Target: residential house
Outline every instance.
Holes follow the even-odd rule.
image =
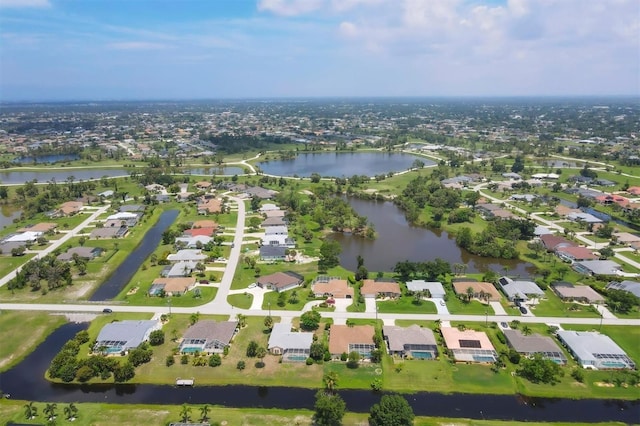
[[[264,220],[261,224],[261,227],[267,228],[272,227],[285,227],[286,229],[287,223],[284,219],[283,216],[276,216],[274,217],[269,217]]]
[[[399,284],[395,282],[390,282],[380,281],[369,279],[365,279],[360,290],[363,297],[368,298],[375,298],[379,297],[392,298],[399,298],[402,293]]]
[[[32,231],[25,231],[27,232],[18,233],[8,236],[2,241],[7,242],[14,242],[18,243],[31,244],[36,242],[38,238],[44,235],[44,232]]]
[[[203,219],[205,220],[198,220],[193,222],[192,224],[192,228],[218,228],[218,225],[219,226],[217,222],[213,220]]]
[[[256,197],[264,200],[273,198],[277,193],[277,191],[272,190],[260,187],[248,187],[244,192],[250,196],[252,197]]]
[[[576,271],[584,274],[593,275],[617,275],[620,270],[621,270],[621,266],[615,262],[611,260],[590,260],[586,261],[574,262],[572,266]]]
[[[90,238],[98,239],[103,238],[121,238],[125,236],[128,232],[129,228],[125,225],[126,226],[112,227],[96,228],[92,230],[90,234]]]
[[[198,204],[197,208],[198,214],[204,215],[209,214],[220,213],[222,210],[222,204],[221,200],[215,199],[209,199],[205,200],[201,200]]]
[[[183,336],[179,349],[180,353],[202,353],[211,354],[224,352],[224,348],[229,346],[238,330],[238,321],[233,321],[199,320],[188,328]]]
[[[510,302],[525,302],[532,298],[538,299],[544,297],[544,291],[539,288],[537,284],[531,281],[521,280],[516,281],[506,276],[501,278],[497,281]]]
[[[640,236],[626,232],[617,232],[613,234],[613,235],[617,242],[621,244],[625,244],[640,243]]]
[[[146,211],[146,207],[145,205],[135,204],[125,204],[127,205],[122,205],[119,207],[119,211],[122,212],[138,213],[142,213]]]
[[[574,302],[594,304],[601,304],[605,302],[605,298],[598,293],[589,286],[583,285],[576,285],[566,282],[555,282],[550,285],[552,289],[564,302]]]
[[[578,331],[560,330],[556,333],[560,341],[568,350],[582,367],[599,370],[604,369],[635,369],[635,364],[624,351],[612,339],[605,335],[596,332]]]
[[[584,247],[578,246],[561,246],[563,247],[558,247],[555,251],[558,257],[565,261],[570,262],[589,260],[596,260],[600,258],[590,250]]]
[[[269,203],[264,203],[259,209],[259,211],[264,213],[270,211],[280,211],[280,209],[277,205]]]
[[[103,250],[102,248],[94,247],[83,247],[75,247],[71,248],[64,253],[57,256],[57,260],[64,261],[70,261],[74,259],[74,256],[84,259],[89,260],[99,256]]]
[[[285,246],[275,245],[264,245],[260,247],[259,252],[260,259],[264,261],[278,261],[285,260],[287,256],[285,252],[289,249]]]
[[[483,301],[498,301],[501,299],[501,295],[492,283],[484,282],[462,282],[453,282],[454,292],[458,295],[466,296],[468,293],[468,289],[471,288],[472,292],[472,297]]]
[[[175,242],[176,246],[180,246],[189,249],[194,249],[199,247],[203,247],[207,244],[214,240],[209,236],[197,235],[192,237],[188,236],[176,237]]]
[[[183,231],[183,235],[190,237],[203,236],[207,237],[211,237],[216,233],[217,229],[218,228],[206,228],[202,227],[204,228],[196,228],[188,229]]]
[[[97,194],[98,197],[106,198],[110,198],[114,196],[115,192],[112,190],[106,190]]]
[[[568,220],[579,222],[583,222],[589,224],[602,223],[603,221],[599,218],[591,214],[582,212],[572,212],[566,216]]]
[[[181,296],[195,287],[196,283],[196,279],[192,277],[164,277],[155,279],[152,283],[148,293],[151,296],[158,296],[162,294],[169,296]]]
[[[76,214],[81,211],[83,207],[83,203],[78,201],[69,201],[61,204],[61,206],[56,210],[57,216],[72,216]]]
[[[121,321],[117,321],[106,324],[101,330],[98,335],[92,351],[96,352],[110,354],[117,354],[137,348],[141,344],[149,339],[151,332],[161,329],[161,322],[156,320],[125,320]]]
[[[182,249],[176,253],[167,255],[167,260],[173,263],[184,261],[200,262],[204,262],[208,256],[202,253],[202,250],[198,249]]]
[[[389,350],[389,354],[404,358],[427,359],[435,359],[438,355],[438,350],[436,340],[432,330],[414,324],[408,327],[390,326],[387,325],[383,326],[383,337],[387,344]]]
[[[446,292],[441,282],[427,282],[423,280],[413,280],[406,282],[407,290],[413,292],[418,292],[427,291],[431,298],[445,298]]]
[[[452,354],[455,361],[461,362],[493,363],[498,359],[498,355],[490,341],[486,333],[472,330],[459,330],[458,328],[446,327],[441,327],[440,329],[446,346]]]
[[[164,277],[187,277],[191,275],[197,266],[198,262],[192,261],[179,261],[168,267],[161,272]]]
[[[530,358],[539,353],[545,359],[549,359],[559,364],[563,365],[567,363],[567,359],[562,350],[551,337],[541,335],[536,333],[529,335],[525,335],[520,330],[508,329],[503,330],[508,345],[520,354]]]
[[[207,191],[212,188],[212,183],[207,181],[202,181],[195,183],[195,186],[198,190]]]
[[[51,223],[41,222],[36,224],[26,226],[16,231],[19,232],[33,232],[46,233],[52,231],[56,229],[58,225],[55,223]]]
[[[369,325],[361,325],[351,326],[334,324],[330,327],[329,336],[329,351],[334,359],[338,358],[344,353],[348,353],[355,352],[359,353],[360,357],[365,359],[370,358],[371,352],[375,349],[375,345],[373,341],[375,330],[373,326]]]
[[[109,227],[125,225],[129,227],[135,226],[138,222],[141,215],[140,213],[124,212],[118,212],[107,217],[105,222],[105,227]]]
[[[640,298],[640,282],[638,282],[627,280],[623,280],[625,281],[619,282],[611,281],[605,288],[608,290],[620,290],[629,292]]]
[[[304,280],[303,276],[291,271],[284,272],[278,272],[268,275],[259,277],[256,281],[257,285],[263,288],[273,290],[277,292],[281,292],[300,286]]]
[[[544,234],[539,237],[546,250],[552,252],[556,250],[561,247],[576,246],[575,243],[561,236],[556,235],[552,234]]]
[[[318,298],[326,297],[333,298],[343,298],[352,299],[354,296],[354,289],[348,286],[347,280],[334,277],[320,276],[319,275],[311,286],[314,295]]]
[[[282,210],[267,210],[263,212],[262,211],[263,216],[267,218],[283,218],[286,216],[286,212]]]
[[[282,362],[304,362],[309,357],[310,351],[310,347],[313,342],[313,332],[292,332],[290,323],[275,323],[269,338],[267,347],[269,352],[274,355],[282,355]]]

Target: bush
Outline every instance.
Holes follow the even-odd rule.
[[[314,363],[314,359],[310,357],[309,356],[306,360],[306,365],[312,365]]]
[[[165,363],[166,366],[168,367],[172,366],[175,362],[174,356],[170,355],[168,356],[167,357]]]
[[[348,368],[353,369],[358,368],[360,359],[360,355],[357,351],[353,351],[349,353],[347,362],[347,366]]]
[[[579,368],[575,368],[571,373],[572,378],[573,378],[578,382],[583,383],[584,381],[584,372]]]
[[[221,358],[219,354],[212,354],[209,359],[208,363],[210,367],[216,367],[221,365]]]
[[[237,362],[236,368],[239,370],[244,370],[246,368],[246,364],[245,361],[241,360]]]
[[[183,365],[187,365],[189,363],[189,359],[188,355],[184,354],[186,355],[182,355],[181,360],[181,364]]]
[[[340,360],[344,362],[345,360],[346,362],[348,358],[348,354],[345,352],[343,352],[340,356]]]
[[[161,330],[156,330],[152,332],[151,332],[149,336],[149,344],[153,346],[157,346],[163,344],[165,340],[165,335],[163,331]]]

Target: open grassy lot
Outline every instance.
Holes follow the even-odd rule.
[[[338,389],[349,389],[356,388],[365,389],[370,388],[372,382],[376,379],[383,379],[383,369],[381,364],[365,363],[360,363],[358,367],[353,369],[347,367],[345,362],[332,361],[324,363],[324,374],[331,372],[335,372],[338,376]]]
[[[242,294],[237,294],[229,295],[227,298],[228,303],[238,308],[243,309],[250,309],[253,299],[253,295],[249,293],[244,293]]]
[[[300,287],[281,292],[271,291],[265,294],[263,300],[262,309],[276,309],[297,311],[302,309],[307,302],[315,300],[312,296],[310,288]],[[281,294],[284,294],[285,305],[281,306],[277,304]]]
[[[592,306],[575,303],[570,303],[564,302],[550,289],[545,289],[545,298],[532,308],[532,312],[537,316],[562,317],[598,318],[600,315]]]
[[[378,313],[410,313],[433,314],[438,313],[434,303],[430,301],[421,300],[420,303],[415,303],[414,298],[410,296],[403,296],[396,300],[380,301],[377,302]]]
[[[20,311],[3,311],[0,315],[0,355],[0,372],[4,371],[15,365],[27,355],[39,344],[54,330],[65,322],[64,316],[58,315],[51,315],[42,312]],[[15,338],[19,334],[21,338]]]
[[[13,257],[15,256],[7,255],[0,256],[0,276],[4,276],[10,272],[14,270],[20,266],[25,264],[35,256],[35,254],[24,254],[26,255]],[[1,293],[6,293],[6,288],[2,290],[5,290]]]
[[[492,314],[492,308],[476,300],[472,300],[468,303],[461,301],[458,297],[454,296],[448,298],[446,302],[448,310],[452,314],[482,315],[486,313]]]

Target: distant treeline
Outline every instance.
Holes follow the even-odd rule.
[[[233,154],[253,150],[261,150],[269,148],[270,145],[275,144],[287,144],[292,142],[289,138],[263,135],[258,137],[252,136],[243,136],[223,135],[219,136],[213,135],[206,135],[203,139],[216,145],[219,150],[228,154]]]

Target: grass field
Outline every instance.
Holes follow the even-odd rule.
[[[591,306],[574,303],[565,303],[550,289],[545,290],[545,291],[545,298],[541,300],[539,304],[535,305],[532,311],[536,316],[555,317],[569,317],[592,318],[597,318],[601,315]]]
[[[0,315],[0,355],[0,372],[4,371],[16,364],[35,349],[54,329],[65,323],[65,316],[57,315],[50,315],[46,313],[26,311],[3,311]],[[19,334],[22,338],[15,338]]]
[[[432,314],[437,313],[437,310],[433,302],[429,301],[421,300],[419,304],[414,303],[413,297],[409,296],[401,296],[398,300],[378,301],[377,304],[378,312],[383,313],[409,313]]]

